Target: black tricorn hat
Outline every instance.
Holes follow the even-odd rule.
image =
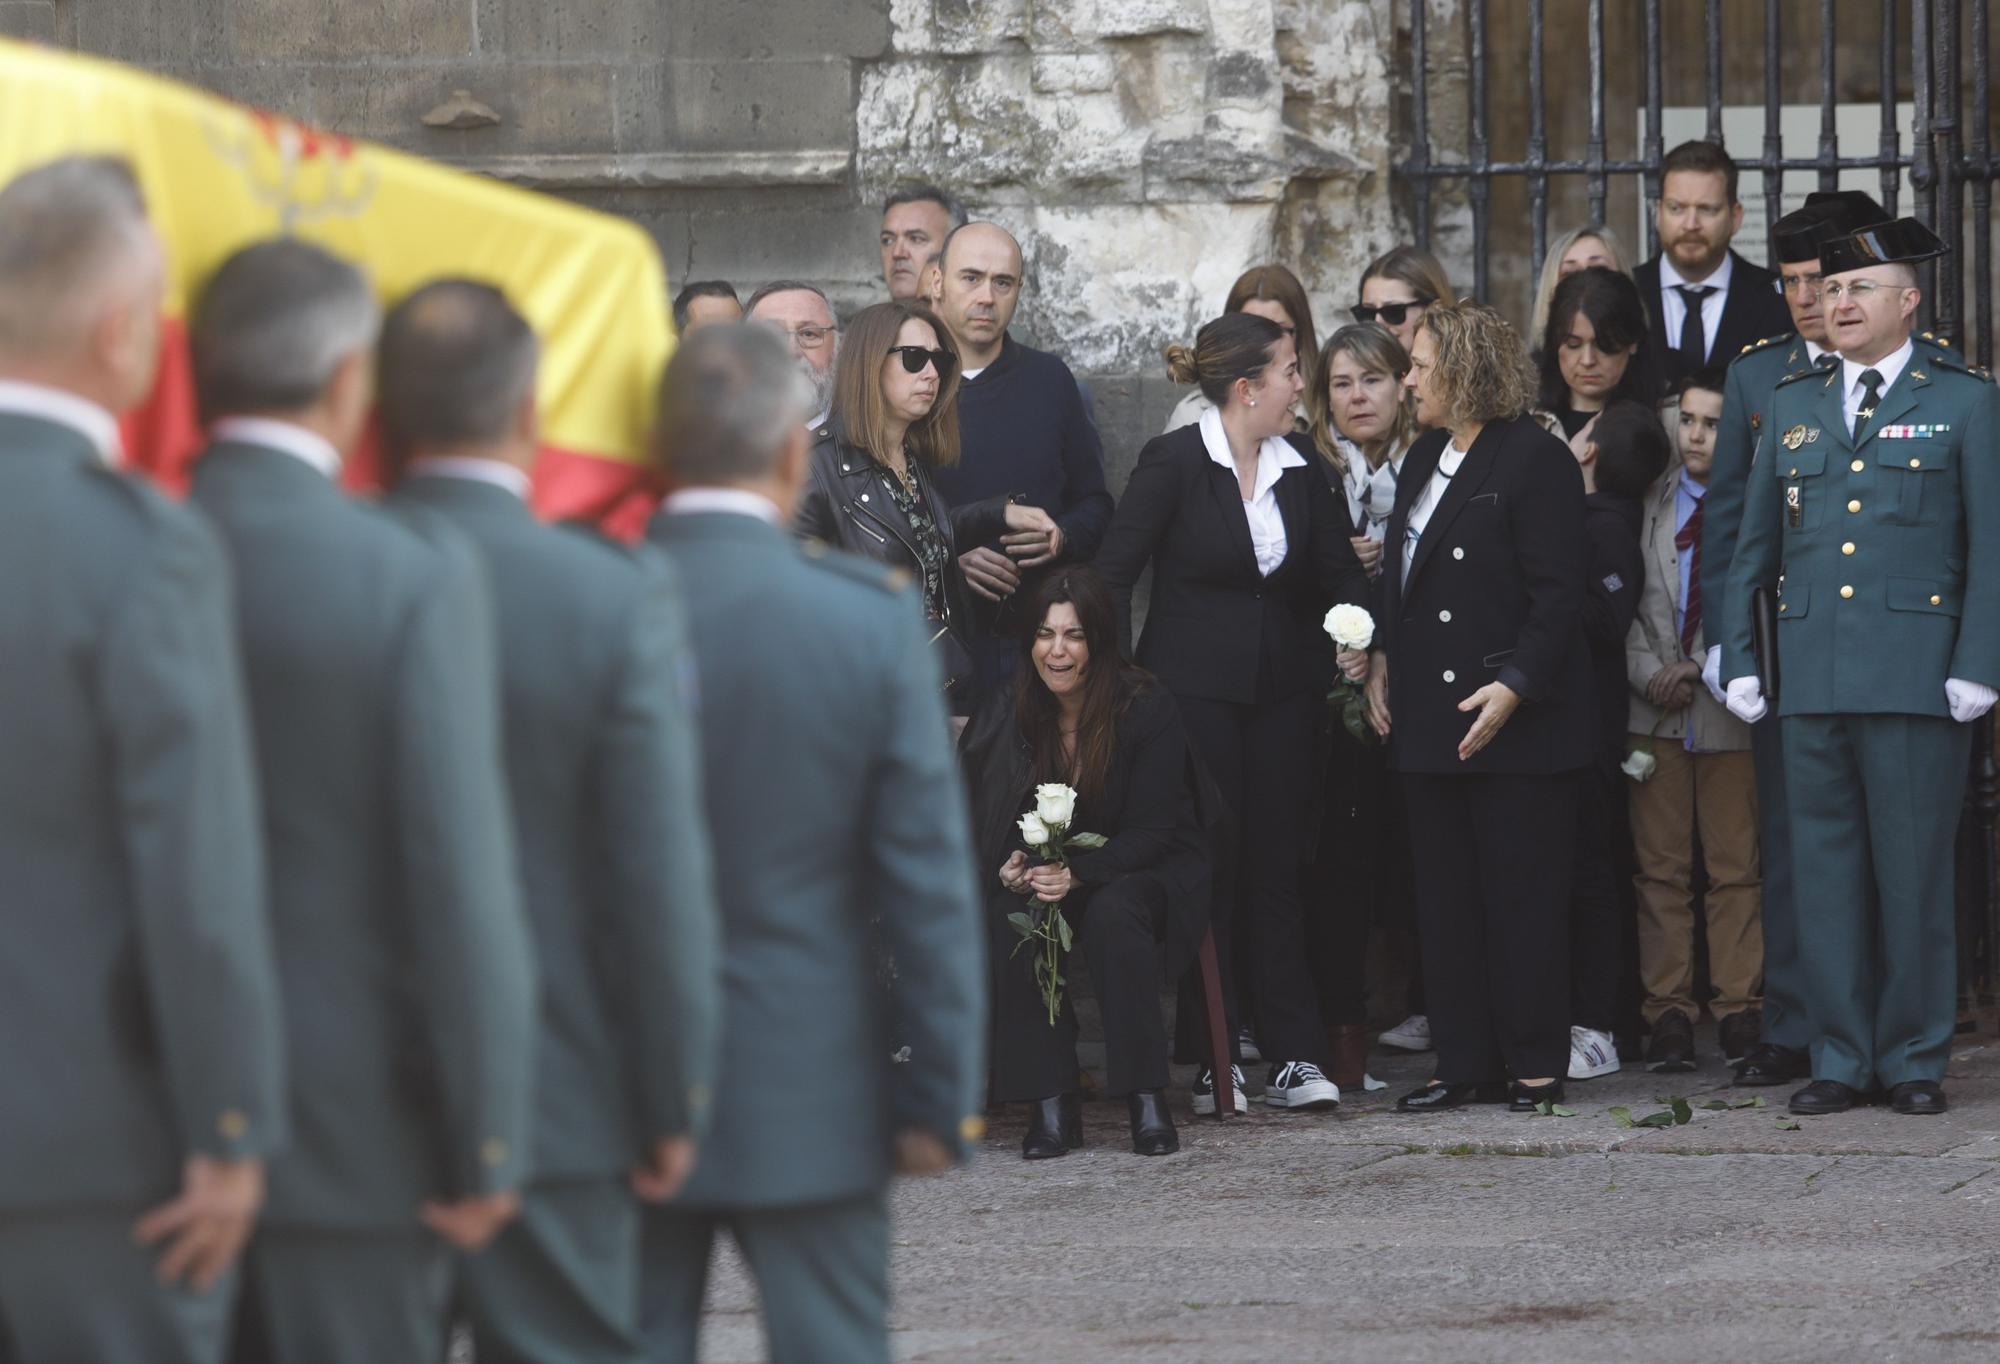
[[[1890,220],[1888,215],[1872,197],[1861,191],[1819,191],[1808,194],[1803,207],[1783,216],[1772,225],[1772,237],[1777,260],[1782,263],[1793,263],[1818,259],[1822,243]]]
[[[1893,263],[1912,264],[1946,254],[1948,247],[1927,227],[1912,217],[1867,227],[1823,244],[1819,257],[1822,273],[1828,276],[1872,266]]]

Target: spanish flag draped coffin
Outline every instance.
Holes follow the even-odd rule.
[[[536,501],[543,515],[603,520],[614,529],[635,534],[657,491],[641,463],[657,377],[672,345],[664,267],[651,237],[624,220],[246,108],[185,85],[112,63],[0,39],[0,183],[43,161],[78,151],[120,153],[134,164],[170,256],[167,342],[156,392],[125,424],[128,457],[173,490],[184,486],[199,444],[183,320],[200,284],[233,250],[281,232],[311,240],[362,266],[387,303],[440,274],[471,276],[499,285],[536,328],[544,342],[539,394],[545,449],[536,474]],[[364,456],[349,468],[349,483],[366,488],[373,480],[374,461]]]

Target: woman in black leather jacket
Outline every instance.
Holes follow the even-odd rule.
[[[959,381],[956,343],[927,306],[899,301],[872,306],[855,315],[846,330],[837,372],[832,417],[818,434],[809,477],[794,520],[797,533],[906,570],[919,588],[938,652],[951,713],[967,717],[974,707],[969,641],[978,627],[958,562],[957,543],[982,544],[1007,531],[1038,530],[1054,534],[1055,522],[1044,512],[1000,496],[954,509],[945,504],[928,471],[957,461],[956,395]]]

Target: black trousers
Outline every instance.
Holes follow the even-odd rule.
[[[1568,1061],[1570,889],[1579,776],[1405,774],[1429,1018],[1437,1055],[1436,1080],[1456,1083],[1566,1075]]]
[[[1233,1039],[1237,1017],[1231,986],[1234,929],[1240,920],[1253,998],[1256,1036],[1264,1056],[1272,1062],[1303,1060],[1323,1063],[1327,1044],[1306,951],[1305,908],[1300,889],[1305,855],[1305,822],[1311,794],[1314,708],[1321,700],[1305,690],[1288,697],[1252,705],[1179,696],[1186,731],[1219,788],[1229,813],[1228,850],[1216,865],[1211,916]]]
[[[1388,771],[1385,746],[1357,739],[1331,714],[1322,737],[1324,784],[1316,819],[1317,831],[1305,876],[1308,943],[1322,1016],[1329,1025],[1368,1023],[1368,946],[1377,932],[1405,935],[1414,945],[1415,927],[1407,819],[1396,778]],[[1412,1012],[1422,1012],[1421,969],[1414,968],[1408,986]]]
[[[1067,898],[1063,910],[1098,993],[1106,1048],[1107,1093],[1114,1095],[1164,1088],[1168,1081],[1168,1048],[1161,1008],[1160,942],[1166,923],[1168,892],[1156,877],[1136,872]],[[1021,897],[1001,890],[988,902],[992,933],[992,1097],[995,1102],[1026,1102],[1077,1090],[1081,1081],[1076,1057],[1077,1023],[1070,1001],[1074,978],[1064,988],[1063,1005],[1052,1027],[1032,969],[1033,946],[1024,947],[1005,917],[1024,908]]]
[[[1632,1008],[1637,972],[1636,902],[1632,887],[1635,858],[1629,852],[1630,834],[1624,775],[1615,768],[1597,765],[1578,773],[1578,833],[1573,855],[1571,902],[1571,1023],[1609,1033],[1622,1032],[1636,1022],[1636,1008]]]

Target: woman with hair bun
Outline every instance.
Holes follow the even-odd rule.
[[[1229,967],[1232,914],[1244,915],[1259,1045],[1269,1068],[1265,1101],[1289,1109],[1337,1104],[1339,1091],[1322,1073],[1327,1041],[1307,963],[1299,872],[1310,793],[1313,716],[1321,701],[1310,685],[1313,637],[1330,605],[1365,601],[1368,583],[1351,543],[1352,522],[1319,473],[1310,439],[1294,432],[1293,409],[1305,388],[1293,337],[1269,319],[1239,311],[1204,324],[1193,346],[1172,345],[1165,355],[1175,381],[1198,384],[1213,406],[1197,422],[1153,439],[1144,447],[1095,565],[1115,597],[1124,638],[1130,639],[1130,594],[1146,566],[1153,570],[1150,606],[1135,658],[1175,696],[1192,744],[1218,785],[1230,816],[1216,870],[1213,921],[1232,1039],[1239,1035]],[[1195,1112],[1214,1112],[1221,1079],[1204,1070],[1195,1081]],[[1239,1068],[1226,1103],[1244,1104]]]

